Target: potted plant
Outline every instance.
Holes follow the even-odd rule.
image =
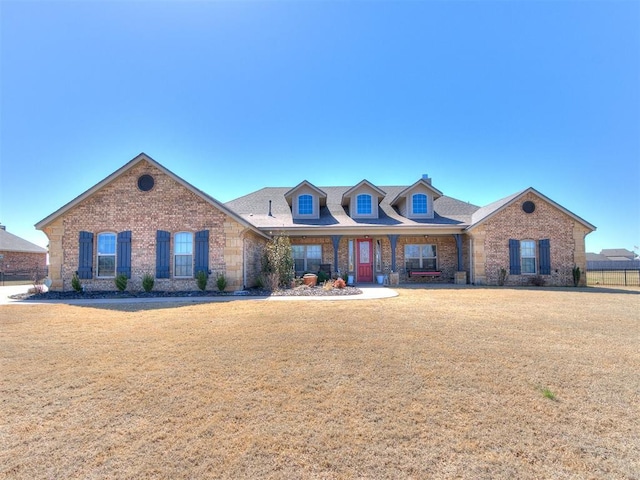
[[[307,273],[303,275],[302,280],[304,284],[310,287],[312,287],[316,285],[317,281],[317,275],[312,273]]]

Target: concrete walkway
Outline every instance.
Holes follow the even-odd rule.
[[[203,303],[237,301],[241,300],[248,301],[348,301],[390,298],[399,295],[396,291],[388,287],[377,285],[357,285],[363,294],[355,295],[317,296],[263,296],[237,295],[202,297],[174,297],[140,298],[101,299],[57,300],[38,301],[26,300],[15,300],[8,297],[27,292],[31,285],[0,287],[0,305],[32,305],[55,304],[80,305],[105,304],[129,304],[152,303]]]

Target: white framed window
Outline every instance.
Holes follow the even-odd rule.
[[[412,197],[412,213],[415,215],[426,215],[428,212],[428,200],[426,194],[414,194]]]
[[[322,245],[293,245],[292,250],[295,272],[298,276],[306,272],[317,273],[320,269],[320,265],[322,262]]]
[[[179,232],[174,235],[174,277],[193,277],[193,234],[189,232]]]
[[[367,194],[361,194],[356,197],[356,209],[357,215],[372,215],[372,199],[371,195]]]
[[[534,274],[537,272],[536,249],[536,242],[532,240],[522,240],[520,243],[521,269],[521,274]]]
[[[405,246],[405,268],[408,270],[414,270],[437,271],[437,260],[436,245],[426,244],[409,244]]]
[[[353,272],[355,269],[355,264],[354,259],[355,255],[354,244],[354,240],[349,238],[348,243],[348,272]]]
[[[116,233],[106,232],[98,234],[97,239],[97,277],[115,277],[116,267]]]
[[[303,194],[298,197],[298,215],[313,215],[313,196],[308,194]]]
[[[379,239],[375,241],[375,271],[378,272],[382,272],[382,250],[381,239],[380,241]]]

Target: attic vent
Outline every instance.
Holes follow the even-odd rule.
[[[155,180],[154,182],[154,178],[150,175],[146,174],[139,176],[137,184],[139,189],[144,192],[150,191],[154,186]]]

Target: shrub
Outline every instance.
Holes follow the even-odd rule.
[[[530,278],[530,284],[534,286],[538,286],[541,287],[545,285],[545,278],[540,275],[536,275]]]
[[[339,278],[334,281],[333,286],[335,288],[341,289],[346,287],[346,282],[343,278]]]
[[[578,266],[574,266],[572,270],[573,280],[574,286],[577,287],[579,286],[582,273],[579,267]]]
[[[506,282],[507,276],[508,278],[508,273],[506,269],[502,268],[500,268],[498,275],[498,285],[500,286],[504,286]]]
[[[281,286],[288,287],[293,279],[293,271],[294,265],[291,244],[288,236],[282,235],[276,235],[265,247],[262,259],[262,272],[266,277],[272,274],[276,276],[277,282],[276,289]],[[268,281],[266,286],[271,287],[272,281]]]
[[[207,272],[203,270],[199,270],[196,275],[196,282],[198,287],[202,292],[206,291],[208,279],[208,274]]]
[[[227,284],[227,280],[225,274],[221,272],[217,274],[216,280],[216,284],[218,288],[219,291],[222,292],[226,289]]]
[[[317,281],[319,284],[323,284],[328,281],[330,280],[330,275],[323,271],[319,271],[317,274],[318,278]]]
[[[155,279],[154,278],[151,274],[148,273],[143,276],[142,281],[142,286],[144,291],[148,293],[152,291],[153,288],[155,283]]]
[[[114,280],[115,285],[117,289],[121,292],[125,291],[127,287],[128,279],[127,275],[121,273],[116,276]]]
[[[71,284],[72,288],[77,292],[81,292],[83,288],[82,287],[80,280],[77,274],[77,273],[72,277]]]

